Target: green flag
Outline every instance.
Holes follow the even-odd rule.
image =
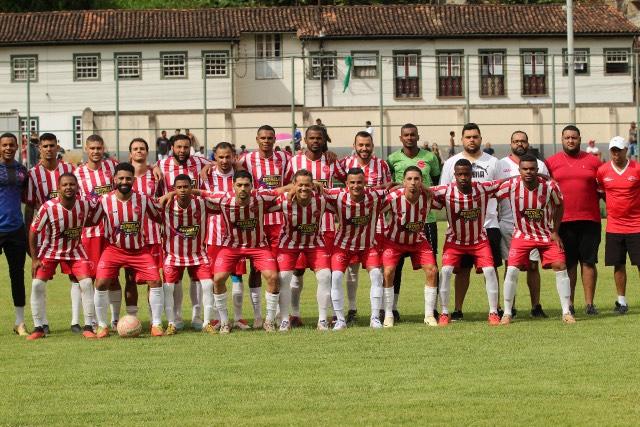
[[[347,90],[348,86],[349,86],[351,73],[353,66],[353,60],[352,56],[346,56],[345,59],[345,64],[347,67],[347,71],[345,75],[345,77],[343,81],[343,93]]]

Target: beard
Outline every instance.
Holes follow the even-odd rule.
[[[117,186],[118,191],[122,193],[123,194],[128,194],[130,193],[132,189],[132,185],[126,184],[122,184]]]
[[[518,147],[512,150],[513,154],[514,154],[519,157],[527,153],[528,151],[528,149],[526,149],[520,146],[518,146]]]

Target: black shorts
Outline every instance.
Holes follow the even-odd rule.
[[[497,268],[501,266],[502,264],[501,241],[502,237],[501,232],[499,228],[486,228],[487,235],[490,245],[493,259],[494,267]],[[460,262],[460,268],[472,268],[474,265],[474,257],[470,255],[463,255]]]
[[[573,221],[560,223],[559,234],[564,246],[567,267],[571,268],[580,263],[595,265],[598,261],[598,252],[601,239],[601,223],[587,220]]]
[[[437,222],[433,222],[424,224],[424,232],[426,236],[427,240],[430,244],[432,248],[434,255],[438,253],[438,237]]]
[[[628,253],[632,265],[639,266],[640,264],[640,233],[632,233],[628,234],[612,233],[606,233],[605,248],[605,265],[608,266],[625,265]]]

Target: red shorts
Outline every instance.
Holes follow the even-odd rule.
[[[45,281],[51,280],[54,276],[57,265],[60,265],[61,273],[75,276],[76,279],[81,280],[81,279],[93,277],[94,273],[93,268],[93,263],[85,259],[71,260],[61,260],[44,258],[40,260],[41,264],[36,273],[36,278]]]
[[[474,261],[477,271],[485,267],[494,267],[493,257],[490,244],[487,239],[476,244],[466,245],[461,245],[449,242],[445,242],[443,250],[442,261],[443,266],[447,266],[460,267],[461,260],[464,255],[468,255],[474,258]]]
[[[331,268],[331,254],[323,247],[317,247],[319,248],[299,249],[279,249],[277,260],[279,271],[291,271],[295,269],[304,269],[308,267],[315,271]]]
[[[135,274],[136,283],[160,280],[160,275],[148,247],[144,247],[138,250],[125,250],[108,244],[103,252],[97,267],[96,279],[118,279],[120,268],[130,268]]]
[[[334,231],[325,231],[322,233],[322,237],[325,244],[325,249],[330,253],[334,252],[333,251],[334,243],[336,232]]]
[[[546,269],[551,267],[552,263],[566,263],[565,252],[554,242],[539,242],[518,238],[513,238],[510,247],[508,259],[508,265],[520,268],[526,268],[529,264],[529,256],[532,249],[538,249],[542,262],[542,267]]]
[[[266,236],[267,242],[271,248],[273,252],[277,252],[277,249],[279,245],[280,235],[282,224],[274,224],[270,225],[264,225],[264,231]]]
[[[412,264],[414,271],[428,265],[435,265],[436,263],[435,257],[431,246],[426,240],[414,245],[406,245],[398,244],[385,238],[383,241],[382,263],[384,267],[393,267],[397,266],[399,259],[405,254],[410,254]]]
[[[278,271],[276,261],[269,247],[255,248],[230,248],[224,247],[219,251],[213,267],[214,273],[233,273],[237,264],[240,259],[246,258],[250,259],[256,270],[261,271]]]
[[[366,268],[376,268],[381,267],[380,255],[378,249],[372,247],[363,250],[351,251],[335,247],[332,253],[331,260],[331,270],[344,272],[349,265],[360,263]]]
[[[187,269],[190,277],[197,280],[203,280],[212,278],[211,266],[207,263],[205,264],[190,266],[180,266],[164,265],[163,269],[164,283],[174,284],[178,282],[182,277],[185,269]]]
[[[98,236],[94,237],[82,237],[81,241],[87,255],[87,259],[92,263],[92,271],[95,276],[95,270],[100,260],[102,253],[105,248],[107,243],[106,239],[102,236]]]
[[[153,258],[155,262],[155,264],[158,269],[162,269],[163,267],[164,262],[163,249],[162,245],[158,243],[154,244],[150,244],[148,245],[151,255]]]
[[[207,253],[209,260],[211,272],[213,275],[214,271],[214,262],[218,257],[219,252],[224,248],[216,245],[208,245],[207,248]],[[239,276],[245,275],[247,273],[246,264],[246,258],[242,258],[236,263],[235,270],[232,274]]]

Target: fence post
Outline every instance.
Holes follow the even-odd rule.
[[[468,123],[470,122],[470,109],[469,88],[469,76],[470,72],[469,67],[469,54],[464,54],[465,68],[465,107],[465,122]],[[436,61],[436,66],[438,66],[437,63],[437,58]]]
[[[27,140],[27,153],[26,157],[27,167],[30,167],[32,159],[30,158],[31,130],[31,116],[30,93],[30,61],[27,61],[27,106],[26,104],[27,112],[26,130]],[[18,127],[21,128],[20,123],[20,118],[18,118]],[[21,147],[22,141],[22,135],[19,146]],[[34,68],[35,70],[35,63]]]
[[[293,155],[296,153],[295,140],[295,133],[296,129],[295,122],[295,56],[291,56],[291,117],[291,139],[290,143]]]
[[[203,121],[204,143],[204,156],[207,157],[208,155],[208,132],[207,109],[207,77],[206,73],[205,60],[203,55],[201,53],[201,71],[203,82]]]
[[[119,162],[120,158],[120,128],[119,117],[120,113],[119,108],[119,71],[117,67],[118,66],[116,56],[113,61],[115,74],[115,128],[116,136],[116,157]]]
[[[637,52],[634,57],[635,67],[634,91],[635,106],[636,112],[636,124],[640,123],[640,106],[639,93],[638,89],[640,86],[639,77],[640,79],[639,56]]]
[[[551,56],[552,67],[551,65],[552,77],[552,134],[553,150],[554,154],[557,153],[556,130],[556,96],[555,63],[555,55]]]
[[[379,123],[380,131],[380,153],[382,158],[386,157],[386,154],[384,150],[384,134],[385,136],[384,127],[384,101],[383,90],[382,67],[382,55],[378,55],[378,63],[379,85],[379,117],[380,125]]]

